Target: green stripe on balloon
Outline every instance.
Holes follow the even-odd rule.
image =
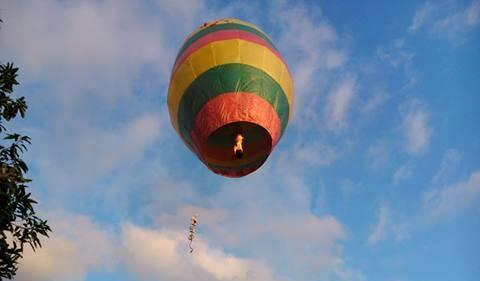
[[[233,63],[235,64],[227,64],[214,67],[205,72],[195,79],[186,90],[181,99],[178,112],[178,123],[180,132],[182,137],[189,146],[193,149],[193,144],[190,135],[196,115],[207,102],[217,96],[223,93],[234,92],[247,92],[256,94],[269,102],[277,113],[281,121],[281,134],[283,133],[288,122],[289,112],[289,106],[287,98],[280,85],[262,70],[243,64]]]

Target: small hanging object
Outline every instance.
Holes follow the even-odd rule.
[[[243,145],[242,147],[244,137],[240,134],[237,134],[236,138],[235,139],[235,144],[233,148],[234,154],[237,159],[241,159],[243,156]]]
[[[189,233],[188,237],[189,243],[190,253],[194,252],[193,251],[193,249],[191,245],[195,236],[195,228],[198,222],[198,218],[197,215],[194,215],[191,219],[191,224],[189,228]]]

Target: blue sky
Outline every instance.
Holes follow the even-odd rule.
[[[38,211],[51,222],[54,232],[38,253],[25,253],[16,281],[70,280],[75,281],[126,280],[279,280],[367,280],[372,281],[477,280],[480,275],[480,131],[477,126],[480,120],[480,0],[401,1],[385,3],[377,1],[296,1],[280,0],[263,2],[188,0],[183,1],[3,0],[0,9],[4,23],[0,32],[0,60],[14,62],[20,67],[20,84],[14,93],[26,96],[30,108],[26,119],[11,124],[11,128],[32,136],[33,144],[25,157],[31,169],[32,191],[39,202]],[[209,172],[183,144],[170,125],[165,102],[169,74],[176,52],[187,34],[203,22],[231,16],[252,22],[270,34],[291,69],[295,83],[295,111],[286,133],[265,165],[255,173],[240,179],[226,179]],[[194,254],[188,254],[186,234],[191,215],[198,212],[200,219]]]

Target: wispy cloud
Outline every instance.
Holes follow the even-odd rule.
[[[480,22],[480,1],[475,0],[470,3],[468,7],[463,10],[457,12],[446,17],[446,18],[437,20],[433,25],[433,30],[436,35],[440,38],[445,38],[454,41],[458,39],[461,34],[468,31],[475,26]]]
[[[292,153],[297,160],[305,164],[315,166],[327,166],[331,164],[339,157],[338,153],[336,149],[323,143],[319,140],[316,140],[303,145],[298,145],[293,149]]]
[[[349,76],[340,81],[337,85],[335,85],[329,94],[325,109],[325,117],[329,128],[334,131],[339,131],[347,127],[348,123],[348,112],[356,90],[356,78],[352,76]]]
[[[104,128],[70,123],[69,134],[63,135],[66,131],[61,130],[54,135],[59,136],[48,142],[37,142],[34,151],[32,149],[33,163],[41,169],[42,176],[39,180],[56,190],[60,186],[70,186],[70,192],[78,186],[82,188],[118,169],[123,169],[127,170],[144,158],[146,151],[151,145],[159,140],[162,126],[160,116],[153,114],[148,114],[111,128]],[[44,131],[33,130],[32,135],[35,140],[44,140],[49,138]],[[76,161],[69,161],[73,155]]]
[[[69,94],[62,97],[73,99],[74,94],[88,92],[102,97],[111,96],[117,97],[129,94],[132,81],[137,79],[143,65],[150,64],[161,78],[165,78],[168,73],[173,50],[166,38],[173,33],[160,23],[158,17],[154,17],[139,5],[131,1],[105,1],[101,2],[88,0],[65,3],[60,6],[57,1],[46,0],[41,2],[33,1],[25,1],[14,5],[7,1],[4,29],[2,29],[2,46],[22,68],[25,75],[39,77],[43,80],[76,87],[68,89]]]
[[[383,204],[378,208],[377,217],[377,221],[374,226],[369,236],[367,241],[370,246],[373,246],[385,240],[392,240],[400,241],[404,239],[409,236],[409,224],[405,223],[399,221],[398,216],[399,215],[395,215],[391,208],[387,204]]]
[[[377,222],[370,235],[368,238],[368,244],[373,245],[384,239],[387,231],[387,227],[390,222],[389,223],[390,217],[390,211],[388,207],[384,206],[383,206],[379,208]]]
[[[375,55],[382,63],[395,69],[402,69],[404,76],[403,80],[404,80],[401,90],[408,89],[415,85],[418,80],[418,74],[414,67],[414,63],[415,53],[412,49],[406,42],[405,38],[396,38],[387,44],[377,47],[375,51]]]
[[[341,37],[332,25],[316,10],[301,4],[292,5],[284,1],[280,1],[272,7],[273,23],[280,28],[278,44],[285,53],[295,81],[295,106],[296,110],[292,124],[304,127],[311,123],[320,123],[322,117],[317,110],[322,99],[330,86],[330,72],[344,66],[348,58],[347,51],[340,44]]]
[[[405,143],[405,148],[408,153],[413,154],[417,154],[421,153],[427,149],[429,144],[432,133],[432,129],[430,123],[430,117],[428,112],[423,104],[419,100],[415,99],[408,104],[406,110],[402,110],[403,118],[401,125],[401,130],[404,137]]]
[[[432,190],[424,194],[421,208],[425,218],[428,222],[433,223],[451,218],[468,209],[474,205],[480,198],[480,171],[474,171],[469,176],[468,180],[460,182],[441,188],[432,189]]]
[[[396,67],[410,63],[414,56],[414,54],[406,51],[402,48],[403,44],[399,45],[394,44],[393,48],[389,48],[388,50],[385,49],[380,47],[376,49],[376,54],[380,59],[380,60],[384,61],[388,63],[394,67]]]
[[[343,179],[345,180],[341,180],[339,184],[338,184],[341,191],[342,195],[344,199],[350,199],[352,196],[353,195],[360,191],[361,191],[361,184],[350,179]]]
[[[411,177],[412,173],[412,168],[410,163],[408,163],[400,167],[394,172],[393,179],[393,183],[396,185],[400,183],[402,181]]]
[[[414,32],[421,28],[426,22],[432,14],[435,9],[435,5],[428,1],[427,1],[416,11],[412,20],[412,22],[408,29],[410,32]]]
[[[469,7],[468,6],[464,12],[465,12],[467,24],[471,25],[475,25],[479,23],[480,21],[480,1],[476,0],[474,0]]]
[[[380,91],[376,93],[371,97],[371,98],[366,101],[364,105],[361,109],[362,114],[367,114],[372,112],[376,109],[378,108],[388,100],[388,95],[383,92],[384,91]]]
[[[469,175],[468,179],[454,183],[450,185],[431,188],[429,191],[422,193],[421,199],[414,209],[414,212],[409,215],[400,216],[400,212],[394,210],[384,203],[379,207],[376,222],[368,238],[368,244],[374,245],[384,240],[395,240],[400,241],[409,238],[416,232],[426,231],[438,224],[443,224],[456,217],[464,214],[473,208],[476,208],[480,199],[480,171],[476,170]]]
[[[424,27],[436,38],[447,39],[456,44],[461,43],[465,34],[470,31],[480,23],[480,1],[474,0],[469,3],[467,7],[458,7],[451,2],[445,1],[433,2],[427,1],[416,11],[411,24],[408,29],[412,34]]]
[[[441,183],[447,180],[447,177],[453,175],[456,171],[456,169],[462,157],[458,151],[454,149],[448,149],[444,154],[441,162],[440,165],[439,169],[432,179],[432,183],[436,184]]]

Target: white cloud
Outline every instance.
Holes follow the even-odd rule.
[[[467,181],[460,182],[441,188],[434,189],[426,193],[425,194],[422,203],[422,210],[426,219],[432,223],[444,220],[455,216],[465,210],[467,210],[475,204],[480,198],[480,171],[476,171],[471,173]]]
[[[304,163],[304,164],[316,166],[327,166],[334,162],[338,157],[338,152],[332,147],[328,146],[317,140],[318,141],[313,141],[303,145],[298,145],[293,149],[292,153],[297,160]]]
[[[407,152],[411,154],[418,154],[426,150],[429,144],[432,133],[432,129],[430,123],[430,118],[429,114],[426,110],[424,105],[417,100],[414,100],[408,105],[408,109],[402,113],[403,117],[401,128],[405,141],[405,147]]]
[[[339,184],[340,189],[344,199],[347,199],[351,198],[353,194],[354,194],[360,190],[361,184],[355,182],[349,179],[343,179]]]
[[[43,178],[48,180],[54,186],[65,186],[72,185],[72,181],[77,186],[83,186],[109,174],[116,169],[129,168],[143,158],[146,149],[159,139],[162,126],[160,116],[152,114],[145,115],[112,128],[91,127],[80,124],[68,124],[76,130],[70,134],[62,135],[65,131],[58,132],[58,139],[54,139],[50,142],[35,143],[35,148],[32,152],[34,157],[34,163],[38,165]],[[34,139],[46,139],[45,132],[33,131]],[[69,161],[73,156],[76,161]],[[58,163],[64,163],[60,167]]]
[[[336,273],[332,269],[339,269],[336,264],[343,261],[338,250],[339,242],[347,238],[343,226],[332,216],[317,217],[310,214],[298,213],[290,214],[280,211],[279,206],[269,206],[270,211],[263,210],[263,214],[259,212],[264,208],[253,207],[253,204],[245,204],[256,209],[250,210],[241,204],[234,210],[197,208],[188,206],[179,209],[176,214],[164,215],[157,219],[157,225],[161,226],[173,222],[179,231],[186,229],[186,224],[192,214],[199,214],[198,235],[193,245],[195,252],[201,256],[193,262],[197,265],[206,266],[218,262],[210,262],[211,258],[203,254],[205,243],[222,248],[235,249],[244,253],[248,256],[256,256],[272,269],[277,269],[273,272],[279,277],[296,279],[309,280],[315,275],[329,276]],[[185,235],[179,234],[179,241],[180,249],[187,250]],[[288,271],[281,267],[287,262],[291,267]],[[347,269],[346,265],[342,263],[342,269]],[[309,244],[309,249],[305,249],[305,244]],[[214,275],[227,274],[228,273],[214,273]],[[235,272],[247,272],[236,269]],[[151,258],[155,260],[161,260],[161,258]],[[208,273],[214,269],[207,269]],[[179,280],[179,276],[174,279]]]
[[[476,0],[477,1],[472,1],[471,5],[468,7],[467,7],[465,11],[467,22],[468,25],[475,25],[479,23],[480,21],[480,1]]]
[[[333,270],[338,269],[338,262],[343,260],[340,250],[340,242],[347,238],[343,225],[331,215],[317,216],[312,214],[310,208],[311,194],[309,186],[301,175],[309,166],[299,161],[292,161],[287,158],[279,157],[277,161],[262,171],[273,176],[268,178],[258,177],[251,177],[236,184],[230,184],[224,189],[217,200],[226,206],[236,205],[236,212],[230,212],[227,218],[220,224],[229,230],[228,234],[220,232],[215,241],[225,240],[224,236],[229,238],[225,243],[230,247],[235,246],[250,254],[254,248],[256,253],[261,252],[263,257],[276,269],[278,274],[288,276],[292,279],[299,280],[311,280],[315,277],[322,276],[328,278],[337,275]],[[289,271],[282,266],[289,263]],[[236,244],[227,244],[232,241]]]
[[[128,224],[122,227],[122,243],[120,253],[127,269],[135,275],[150,279],[163,279],[184,281],[193,280],[274,280],[273,274],[262,262],[250,259],[239,258],[217,249],[212,249],[202,240],[201,236],[196,238],[194,242],[194,252],[190,255],[185,233],[165,230],[154,230],[142,228]]]
[[[361,112],[364,114],[370,113],[374,111],[374,110],[378,108],[388,100],[388,95],[383,92],[379,92],[375,94],[372,97],[366,101],[364,105],[361,109]]]
[[[246,193],[246,190],[235,192],[240,203],[235,210],[201,208],[190,206],[180,207],[175,214],[162,214],[156,221],[156,225],[161,228],[157,230],[142,229],[127,224],[123,229],[123,238],[122,255],[129,258],[124,262],[135,275],[153,278],[163,278],[179,280],[223,280],[292,280],[301,277],[309,281],[314,275],[331,276],[339,276],[340,272],[354,272],[345,265],[337,248],[338,242],[347,238],[343,227],[335,218],[328,216],[321,218],[311,215],[296,213],[288,215],[276,204],[269,205],[267,212],[257,205],[258,199],[249,203],[239,194]],[[200,219],[197,229],[197,235],[193,243],[194,251],[192,255],[188,254],[188,247],[186,237],[186,228],[191,214],[198,214]],[[257,258],[242,259],[224,252],[222,248],[232,249]],[[290,270],[284,270],[281,265],[287,263],[291,265]],[[148,247],[138,247],[139,241],[151,245]],[[310,245],[309,249],[305,249],[306,242]],[[228,199],[221,199],[230,204]],[[257,193],[256,198],[263,195]]]
[[[453,14],[448,15],[446,18],[440,19],[434,22],[432,28],[433,33],[440,38],[445,38],[451,40],[455,42],[459,40],[461,34],[468,31],[472,28],[479,23],[480,11],[480,1],[475,0],[470,3],[468,7],[463,10],[457,12]]]
[[[384,206],[381,206],[378,212],[378,220],[373,230],[368,238],[368,244],[373,245],[384,239],[386,234],[387,234],[387,228],[390,222],[390,211],[388,207]]]
[[[410,164],[405,164],[397,169],[394,173],[393,178],[393,182],[395,185],[400,183],[402,181],[411,177],[412,173],[412,169]]]
[[[158,230],[144,228],[128,223],[123,225],[120,234],[115,233],[112,229],[106,229],[93,222],[90,217],[58,213],[50,216],[50,222],[54,231],[49,239],[44,239],[43,246],[34,253],[30,248],[26,248],[25,255],[20,264],[20,268],[15,279],[19,281],[57,281],[64,280],[81,281],[85,280],[88,272],[101,269],[106,270],[111,270],[120,265],[130,274],[149,279],[164,279],[184,281],[197,280],[277,280],[271,271],[263,261],[250,258],[241,258],[210,246],[200,236],[195,239],[195,254],[189,254],[185,233],[169,229]]]
[[[80,138],[75,149],[88,153],[79,156],[78,162],[90,163],[92,168],[101,173],[105,173],[127,162],[133,162],[136,160],[141,159],[147,147],[153,144],[160,135],[161,130],[160,117],[152,114],[139,117],[138,119],[130,121],[120,128],[116,128],[110,131],[101,131],[89,136],[86,132],[76,137]],[[81,139],[86,136],[88,139]],[[84,172],[86,167],[82,167]],[[92,160],[96,158],[95,162]]]
[[[348,123],[348,111],[355,91],[356,85],[356,77],[350,76],[341,81],[336,85],[334,87],[328,97],[328,98],[325,110],[325,114],[328,127],[332,130],[336,131],[344,129]]]
[[[50,224],[53,230],[49,239],[42,239],[42,243],[43,247],[33,252],[30,247],[25,247],[24,258],[20,260],[19,270],[15,280],[20,281],[61,281],[66,280],[79,281],[84,280],[89,271],[101,269],[107,269],[113,265],[112,261],[114,249],[113,244],[113,237],[111,233],[92,221],[88,217],[82,216],[72,216],[57,213],[56,215],[50,214],[49,219]]]
[[[461,159],[461,156],[457,150],[453,149],[448,149],[445,153],[440,164],[440,165],[439,169],[432,179],[432,183],[438,183],[446,180],[447,177],[455,172],[458,164]]]
[[[292,124],[303,128],[313,123],[318,124],[321,118],[317,109],[321,98],[328,88],[331,80],[328,79],[331,71],[340,68],[345,65],[348,59],[346,50],[340,46],[341,36],[339,36],[334,28],[315,9],[298,4],[290,6],[286,3],[278,3],[272,7],[273,20],[274,25],[279,27],[278,46],[283,52],[287,60],[295,82],[295,114]],[[295,37],[295,41],[290,39]]]
[[[415,85],[418,79],[418,75],[415,70],[413,66],[414,62],[415,54],[408,46],[405,42],[405,38],[397,38],[382,46],[376,47],[375,54],[376,58],[378,58],[381,63],[392,67],[394,71],[403,70],[404,78],[403,86],[400,87],[400,91],[410,88]],[[378,77],[374,77],[375,81],[377,81]]]
[[[386,61],[387,62],[394,67],[409,64],[412,60],[414,56],[413,53],[408,52],[403,49],[403,48],[396,46],[395,45],[399,43],[395,41],[393,42],[394,48],[387,50],[383,48],[377,48],[376,53],[376,54],[382,61]]]
[[[104,70],[115,70],[114,73],[123,75],[135,73],[143,63],[153,64],[163,69],[162,74],[168,74],[174,50],[171,45],[171,35],[177,40],[184,37],[194,24],[199,25],[198,19],[204,11],[203,1],[189,1],[187,6],[184,2],[180,5],[170,1],[157,1],[158,6],[154,14],[145,7],[134,1],[123,0],[117,1],[110,0],[104,1],[84,0],[59,4],[53,0],[39,1],[6,1],[2,35],[7,40],[2,40],[2,45],[19,59],[24,66],[30,70],[39,70],[34,74],[40,74],[46,69],[52,71],[51,67],[59,67],[77,73],[87,72],[109,76]],[[161,23],[165,21],[172,24],[183,23],[176,31]]]
[[[198,266],[218,280],[274,280],[273,275],[268,269],[259,262],[256,262],[252,260],[237,258],[231,255],[228,255],[218,250],[214,251],[203,250],[199,248],[199,254],[195,256],[194,264]],[[206,280],[212,280],[211,278]]]
[[[92,95],[103,101],[114,102],[119,99],[131,96],[131,88],[135,80],[141,79],[142,67],[148,64],[154,71],[158,79],[167,77],[171,58],[174,54],[169,47],[165,38],[168,30],[153,17],[145,17],[146,11],[132,1],[93,1],[89,0],[61,3],[57,1],[48,0],[46,1],[7,1],[6,11],[2,31],[3,40],[0,47],[21,67],[24,81],[36,80],[41,84],[53,88],[43,93],[43,98],[54,98],[68,104]]]
[[[410,32],[414,32],[421,28],[425,23],[427,20],[431,15],[435,8],[433,4],[428,1],[427,1],[416,11],[411,24],[408,29]]]
[[[425,2],[416,12],[411,24],[408,29],[411,32],[417,32],[421,27],[426,27],[430,34],[439,39],[447,39],[456,44],[461,43],[464,35],[475,27],[480,21],[480,1],[474,0],[469,3],[467,7],[461,8],[457,7],[454,2],[444,1],[434,2]]]
[[[408,222],[397,222],[391,225],[391,230],[396,241],[401,241],[410,237],[411,228],[410,230],[411,224]]]
[[[393,240],[400,241],[409,238],[412,232],[424,231],[432,227],[433,225],[443,223],[463,214],[467,211],[477,207],[480,197],[480,171],[471,172],[467,180],[461,181],[444,187],[434,188],[427,192],[424,192],[419,205],[415,209],[415,213],[407,218],[399,216],[398,212],[394,212],[388,205],[384,204],[378,209],[377,220],[368,238],[368,245],[375,245],[384,240]]]
[[[347,58],[347,57],[346,53],[338,50],[331,50],[327,52],[326,57],[326,68],[329,69],[334,69],[341,66],[346,62]]]
[[[384,204],[379,207],[377,217],[377,221],[374,226],[369,236],[367,241],[370,246],[373,246],[384,240],[393,239],[397,241],[403,240],[409,236],[410,226],[408,223],[398,221],[398,215],[395,214],[388,205]]]
[[[27,123],[34,143],[28,155],[31,159],[35,182],[52,191],[47,200],[66,194],[76,193],[77,186],[87,190],[95,181],[120,169],[128,170],[144,158],[145,152],[163,137],[174,133],[162,127],[168,124],[164,105],[157,103],[165,93],[165,86],[175,52],[186,33],[176,32],[162,22],[172,19],[182,23],[177,29],[187,24],[184,19],[176,18],[171,13],[178,13],[173,8],[149,10],[135,1],[103,1],[85,0],[70,2],[47,1],[6,1],[2,15],[4,22],[1,32],[0,49],[20,67],[20,85],[17,89],[19,95],[24,94],[30,106]],[[194,21],[190,15],[202,10],[200,1],[198,5],[191,5],[181,14]],[[52,203],[65,201],[51,199]]]
[[[344,226],[335,218],[327,214],[320,216],[314,215],[310,209],[311,195],[310,187],[302,176],[311,165],[317,165],[290,157],[290,153],[279,153],[262,169],[249,177],[227,182],[219,189],[219,193],[215,196],[193,201],[189,204],[178,204],[178,210],[151,214],[156,226],[162,229],[168,227],[168,230],[175,232],[185,232],[191,215],[199,214],[198,236],[207,245],[214,245],[218,249],[228,249],[233,252],[241,252],[243,256],[251,257],[264,262],[277,278],[285,278],[289,280],[312,280],[319,276],[342,280],[341,274],[354,275],[359,273],[349,268],[343,257],[341,242],[348,238]],[[195,252],[202,245],[194,243]],[[186,247],[184,234],[181,247]],[[289,264],[288,271],[285,265]]]

